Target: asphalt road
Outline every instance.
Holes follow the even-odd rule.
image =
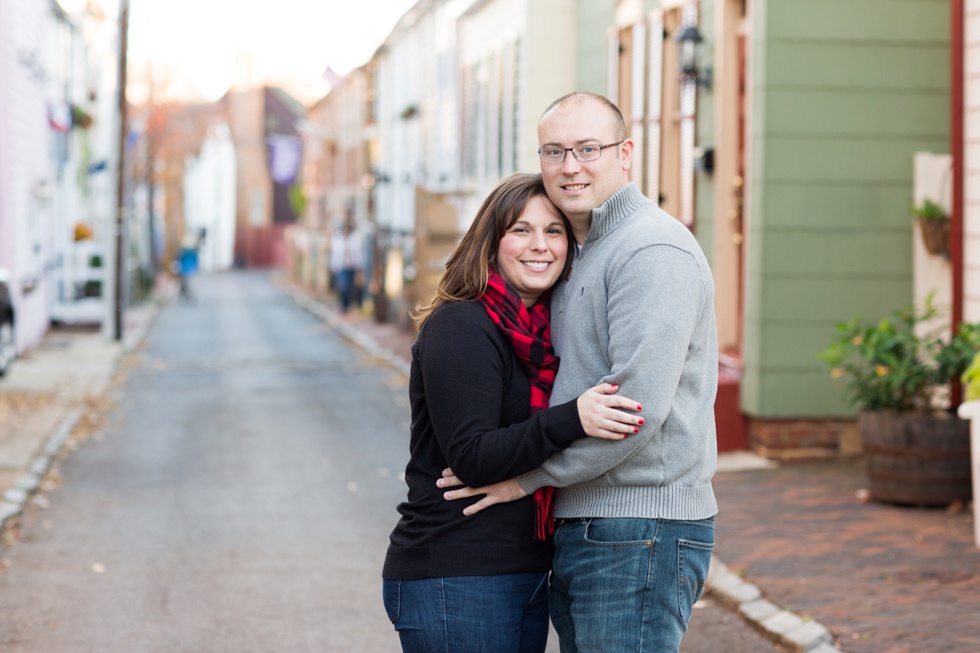
[[[383,652],[400,648],[380,602],[380,569],[389,535],[405,492],[401,473],[408,455],[407,380],[394,370],[364,356],[270,283],[265,273],[230,273],[195,277],[195,303],[174,303],[162,311],[142,348],[128,361],[126,379],[112,391],[112,405],[104,427],[62,462],[60,485],[45,494],[49,507],[29,509],[23,520],[22,539],[3,553],[10,567],[0,574],[0,651],[14,653],[120,653]],[[708,602],[696,612],[682,651],[746,653],[777,650],[729,612]]]

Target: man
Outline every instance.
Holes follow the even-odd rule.
[[[583,439],[548,460],[541,468],[496,486],[448,491],[448,499],[487,494],[464,512],[471,515],[492,504],[516,499],[543,486],[555,486],[555,556],[551,582],[551,616],[564,653],[594,653],[598,651],[677,651],[693,605],[703,590],[714,540],[715,499],[711,484],[717,458],[713,407],[717,384],[717,347],[713,280],[706,258],[688,229],[641,194],[628,177],[634,145],[618,109],[603,96],[579,92],[560,98],[545,110],[538,127],[542,173],[550,200],[568,216],[579,248],[569,280],[554,291],[551,334],[561,363],[551,399],[555,404],[570,400],[599,381],[620,384],[620,393],[641,403],[645,422],[638,433],[618,442]],[[455,478],[445,478],[441,486],[459,484]]]

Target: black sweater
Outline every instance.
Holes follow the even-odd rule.
[[[463,509],[481,498],[451,501],[443,499],[444,489],[435,486],[446,466],[471,487],[495,483],[536,468],[550,456],[585,435],[578,414],[576,400],[539,412],[529,419],[530,381],[505,336],[500,332],[478,302],[453,302],[442,305],[429,317],[413,345],[409,391],[412,413],[410,456],[405,475],[409,498],[397,508],[402,517],[392,533],[382,575],[386,579],[407,580],[440,577],[501,574],[548,571],[552,565],[552,543],[535,540],[533,497],[493,506],[469,518],[462,514]]]

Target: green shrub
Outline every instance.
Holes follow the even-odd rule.
[[[936,391],[949,385],[963,374],[980,350],[980,324],[962,322],[952,337],[946,338],[946,328],[933,329],[923,335],[916,333],[916,326],[940,316],[930,296],[920,310],[913,307],[897,311],[873,325],[864,324],[860,315],[836,325],[835,336],[828,347],[817,355],[830,367],[832,378],[844,380],[844,400],[862,410],[877,410],[892,409],[900,412],[931,409]],[[980,378],[980,364],[975,375]]]

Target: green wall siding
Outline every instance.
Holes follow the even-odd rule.
[[[947,0],[756,0],[752,6],[751,167],[742,408],[753,417],[825,417],[850,414],[816,353],[827,345],[835,324],[859,312],[873,319],[910,303],[912,295],[912,225],[908,210],[912,193],[912,161],[915,151],[947,152],[949,137],[949,13]]]
[[[695,180],[695,224],[694,233],[709,261],[713,260],[715,219],[714,198],[714,176],[698,170]],[[698,147],[712,147],[715,142],[715,105],[711,89],[699,88],[697,99],[697,117],[695,142]],[[711,66],[713,62],[711,56],[713,51],[715,16],[715,3],[711,0],[701,0],[698,20],[700,32],[705,40],[702,66]]]

